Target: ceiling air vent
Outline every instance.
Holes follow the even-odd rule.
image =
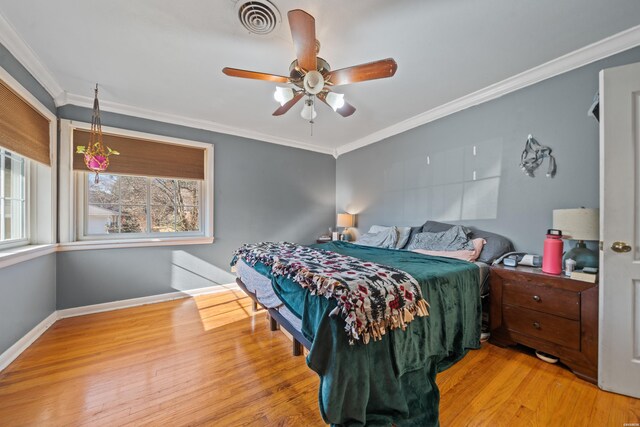
[[[266,0],[252,1],[246,1],[240,0],[237,4],[238,17],[241,23],[250,33],[258,35],[266,35],[272,32],[281,21],[281,16],[279,11],[273,4]]]

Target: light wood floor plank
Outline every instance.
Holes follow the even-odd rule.
[[[282,333],[269,331],[265,311],[252,312],[251,301],[237,290],[61,320],[54,325],[0,375],[0,426],[139,426],[143,425],[290,426],[322,426],[317,400],[319,382],[316,374],[307,368],[303,357],[291,357],[291,343]],[[522,351],[483,344],[482,349],[470,352],[462,361],[437,376],[441,394],[441,426],[532,426],[575,425],[620,426],[624,423],[640,422],[640,400],[605,392],[579,379],[561,366],[549,365]]]

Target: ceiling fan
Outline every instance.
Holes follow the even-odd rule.
[[[397,63],[391,58],[367,63],[332,71],[328,63],[322,58],[317,56],[321,44],[316,40],[315,27],[315,19],[305,11],[297,9],[288,12],[288,18],[297,58],[291,64],[289,68],[289,76],[284,76],[226,67],[221,71],[228,76],[270,81],[272,82],[293,84],[295,88],[277,86],[274,95],[275,100],[280,103],[280,107],[273,112],[274,117],[283,115],[304,97],[306,97],[302,111],[301,116],[312,123],[317,114],[315,110],[315,99],[322,101],[343,117],[347,117],[355,113],[355,108],[346,102],[343,94],[333,92],[332,88],[342,85],[383,78],[391,77],[396,73]]]

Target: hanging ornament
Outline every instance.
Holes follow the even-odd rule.
[[[104,171],[109,167],[109,155],[119,155],[119,152],[104,146],[103,142],[98,95],[98,84],[96,84],[89,144],[86,146],[77,146],[76,153],[84,155],[84,162],[86,166],[90,171],[95,172],[95,183],[99,183],[99,173]]]

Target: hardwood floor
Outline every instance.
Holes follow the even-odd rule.
[[[0,375],[0,426],[38,425],[70,426],[167,425],[268,426],[324,426],[318,410],[317,399],[318,377],[305,366],[304,357],[291,357],[291,342],[279,332],[269,332],[265,312],[252,313],[250,300],[237,290],[222,293],[61,320],[52,327]],[[462,361],[437,377],[441,393],[441,426],[541,426],[564,425],[618,426],[640,422],[640,400],[604,392],[580,379],[561,367],[547,364],[520,351],[484,344],[482,349],[470,352]]]

